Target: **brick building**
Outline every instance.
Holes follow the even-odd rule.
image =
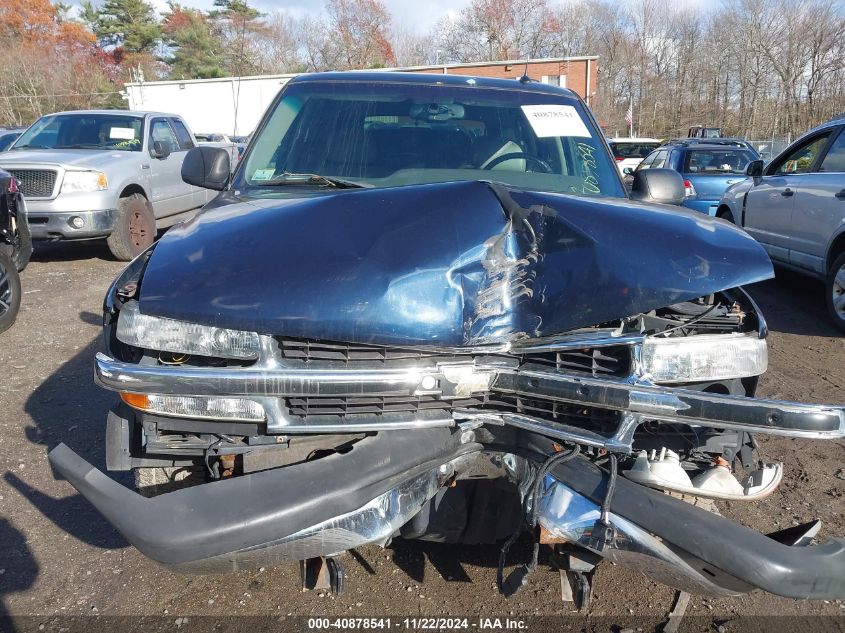
[[[454,64],[385,69],[397,71],[431,73],[518,79],[527,71],[528,76],[535,80],[568,88],[580,95],[590,105],[593,97],[596,91],[598,56],[577,56],[579,57],[547,58],[531,60],[516,60]]]

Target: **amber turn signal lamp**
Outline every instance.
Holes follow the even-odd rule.
[[[141,410],[148,408],[149,404],[147,395],[143,394],[124,392],[120,392],[120,396],[121,400],[130,406]]]

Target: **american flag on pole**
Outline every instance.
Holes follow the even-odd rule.
[[[625,115],[625,121],[629,127],[630,126],[631,126],[633,122],[633,118],[632,103],[629,103],[629,107]]]

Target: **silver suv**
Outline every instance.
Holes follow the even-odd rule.
[[[797,140],[765,167],[762,161],[751,162],[746,172],[749,178],[728,188],[722,197],[717,212],[718,216],[740,225],[762,245],[775,263],[818,278],[825,282],[829,312],[839,328],[845,331],[845,116],[841,116],[815,128]]]

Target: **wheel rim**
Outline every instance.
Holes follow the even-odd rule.
[[[835,313],[840,319],[845,320],[845,265],[843,265],[837,272],[833,280],[832,289],[832,302]]]
[[[3,317],[10,310],[12,299],[12,285],[9,276],[9,272],[4,264],[0,261],[0,317]]]
[[[143,214],[139,211],[132,211],[129,216],[129,233],[131,243],[137,248],[141,248],[147,245],[149,236],[149,232]]]

